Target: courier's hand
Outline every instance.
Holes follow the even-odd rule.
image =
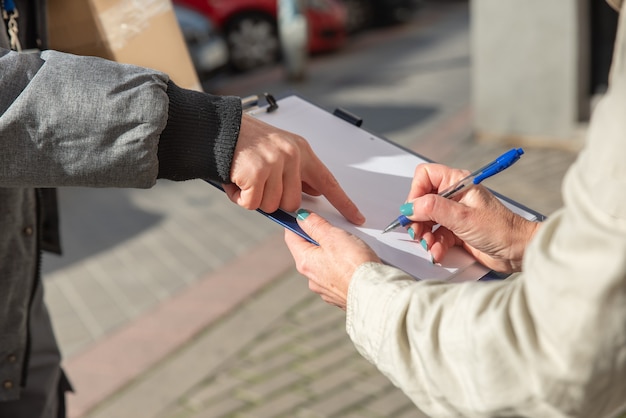
[[[313,292],[318,293],[325,302],[335,305],[345,310],[346,306],[348,290],[352,277],[357,267],[366,262],[381,262],[378,257],[371,248],[360,239],[341,229],[333,226],[320,216],[301,210],[298,213],[298,222],[302,229],[313,239],[321,245],[317,246],[312,244],[298,235],[286,229],[285,234],[285,241],[295,261],[297,270],[309,279],[309,287]]]
[[[329,170],[314,153],[307,141],[299,136],[271,126],[251,116],[243,114],[239,138],[236,146],[230,173],[232,184],[223,186],[230,200],[247,209],[260,209],[270,213],[279,208],[289,211],[295,211],[300,205],[302,192],[312,195],[324,195],[333,206],[352,223],[361,224],[366,220],[356,206],[345,193]]]
[[[520,270],[526,246],[539,227],[539,223],[529,221],[507,209],[490,191],[481,185],[474,186],[455,199],[446,199],[436,194],[468,175],[467,171],[454,169],[438,164],[422,164],[416,168],[407,202],[412,202],[413,214],[407,217],[416,222],[408,226],[414,230],[416,240],[424,239],[435,261],[441,261],[449,248],[454,245],[461,245],[484,265],[497,271],[509,273]],[[435,224],[442,225],[434,233],[430,231]]]

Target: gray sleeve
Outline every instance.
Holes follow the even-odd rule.
[[[81,57],[48,50],[39,54],[19,54],[0,49],[0,171],[0,186],[41,187],[72,186],[111,187],[151,187],[156,180],[159,167],[157,155],[159,137],[166,125],[168,117],[167,75],[159,72],[129,65],[124,65],[93,57]]]

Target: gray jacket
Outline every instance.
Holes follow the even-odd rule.
[[[47,233],[42,224],[42,192],[36,188],[73,186],[150,188],[159,177],[174,180],[208,178],[227,183],[241,119],[241,103],[239,98],[214,96],[178,88],[163,73],[95,58],[79,57],[52,51],[31,54],[17,53],[0,48],[0,386],[0,401],[18,399],[27,371],[29,339],[28,329],[31,299],[39,283],[39,264],[42,236]],[[6,35],[0,18],[0,47],[6,47]]]

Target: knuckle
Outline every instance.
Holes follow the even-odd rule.
[[[339,188],[339,185],[336,179],[329,170],[326,169],[318,171],[317,175],[319,175],[319,181],[325,188],[326,189],[332,189]]]
[[[424,213],[429,214],[433,213],[436,209],[438,200],[437,200],[435,195],[433,194],[429,194],[424,196],[419,200],[421,208]]]
[[[310,233],[310,235],[315,236],[320,236],[320,232],[321,233],[323,228],[323,224],[321,219],[317,219],[315,220],[311,220],[310,224],[308,229]]]
[[[301,202],[301,193],[300,195],[286,196],[285,195],[283,199],[281,202],[280,207],[283,208],[288,211],[293,211],[297,210],[300,206]]]
[[[249,200],[244,200],[239,202],[239,205],[244,208],[248,210],[255,210],[256,208],[254,204]]]
[[[302,274],[308,277],[308,268],[309,264],[307,261],[306,257],[303,257],[296,261],[296,269]],[[310,285],[315,283],[314,281],[310,279],[309,282],[309,287]]]
[[[283,146],[283,151],[286,155],[287,156],[292,159],[299,159],[300,155],[300,149],[297,143],[291,142],[286,142]]]
[[[249,210],[253,210],[257,209],[260,205],[260,197],[255,193],[254,189],[250,189],[246,190],[242,190],[242,193],[238,202],[239,205]]]
[[[272,213],[276,211],[279,207],[278,203],[274,202],[275,201],[267,202],[264,201],[259,207],[261,210],[267,213]]]
[[[456,180],[454,181],[457,181],[466,177],[471,174],[471,171],[470,171],[466,169],[458,169],[455,177],[456,177]]]

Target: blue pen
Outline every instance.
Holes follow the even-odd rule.
[[[523,149],[519,148],[514,148],[505,153],[492,162],[475,171],[452,186],[439,193],[439,195],[445,198],[451,198],[468,188],[481,182],[487,178],[492,176],[500,172],[514,164],[524,153]],[[382,233],[388,232],[400,226],[406,226],[413,222],[404,215],[401,215],[385,228]]]

